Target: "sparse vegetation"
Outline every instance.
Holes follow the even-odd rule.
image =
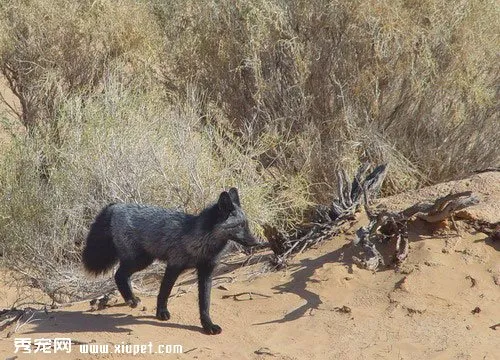
[[[110,201],[133,201],[180,207],[195,212],[224,187],[239,186],[255,231],[261,235],[264,224],[285,228],[299,222],[311,202],[329,202],[339,168],[352,174],[362,162],[390,163],[383,193],[387,194],[468,175],[472,170],[500,166],[498,59],[500,10],[496,1],[323,1],[258,1],[56,0],[4,0],[0,5],[0,71],[19,103],[2,107],[5,131],[12,131],[12,141],[0,158],[0,241],[4,259],[38,272],[35,278],[41,278],[61,265],[76,263],[90,221],[101,206]],[[20,123],[27,131],[18,131]]]

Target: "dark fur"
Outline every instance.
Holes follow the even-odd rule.
[[[111,213],[109,209],[113,204],[109,204],[97,215],[88,235],[87,242],[82,255],[84,265],[86,270],[92,274],[97,275],[109,271],[118,260],[118,259],[115,247],[112,241],[111,228]]]
[[[133,294],[130,284],[130,275],[147,267],[156,259],[168,262],[161,285],[157,301],[157,319],[167,320],[171,317],[167,307],[167,301],[173,286],[178,277],[185,269],[196,268],[198,275],[200,319],[204,330],[211,335],[221,333],[221,328],[212,322],[209,315],[211,280],[213,271],[220,254],[230,239],[246,246],[258,245],[257,241],[250,233],[245,215],[241,208],[238,193],[234,187],[227,192],[222,192],[217,203],[204,209],[199,215],[192,215],[171,209],[166,209],[154,206],[130,204],[111,204],[104,208],[97,216],[91,227],[83,254],[83,261],[86,269],[93,274],[104,273],[119,261],[120,265],[115,275],[116,284],[127,304],[135,308],[140,300]]]

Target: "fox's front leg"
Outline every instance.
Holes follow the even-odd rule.
[[[212,273],[214,268],[214,264],[204,264],[197,267],[198,277],[199,302],[200,318],[202,326],[206,333],[211,335],[220,334],[222,331],[221,327],[213,323],[210,317],[209,311],[210,309],[210,302],[212,279]]]
[[[157,299],[157,306],[156,317],[160,320],[170,320],[170,314],[167,308],[168,297],[169,297],[174,284],[178,277],[181,273],[183,269],[179,267],[173,266],[167,266],[160,288],[160,290]]]

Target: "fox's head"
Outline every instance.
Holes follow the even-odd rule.
[[[218,229],[221,235],[242,245],[247,246],[254,246],[260,244],[253,236],[250,231],[247,218],[241,207],[239,196],[236,188],[232,188],[227,191],[225,191],[220,194],[217,204],[220,222]]]

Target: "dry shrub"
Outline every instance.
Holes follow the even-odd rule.
[[[156,2],[156,13],[165,34],[164,76],[168,88],[175,92],[194,81],[207,91],[210,102],[222,108],[236,132],[258,136],[265,132],[275,140],[275,147],[261,158],[264,166],[277,166],[289,174],[304,168],[309,169],[317,200],[325,200],[324,192],[334,181],[338,168],[353,170],[364,160],[392,162],[385,192],[393,192],[465,175],[476,169],[500,164],[498,128],[498,20],[500,13],[495,0],[481,2],[424,0],[415,2],[371,1],[241,1],[231,2],[185,0],[180,2]]]
[[[51,1],[41,0],[10,0],[0,3],[0,30],[4,30],[0,38],[0,71],[8,81],[11,89],[19,99],[22,109],[13,109],[21,119],[24,126],[31,129],[40,121],[52,123],[58,118],[54,115],[62,101],[71,95],[88,93],[96,90],[106,72],[116,68],[116,63],[122,63],[123,75],[140,70],[150,63],[157,61],[155,50],[161,47],[160,37],[154,22],[149,14],[145,5],[132,0],[101,0],[97,1],[83,0],[76,1],[60,0]]]
[[[220,191],[231,186],[239,187],[243,204],[255,233],[259,235],[263,223],[284,227],[299,220],[303,210],[308,204],[307,184],[298,182],[299,177],[275,179],[259,171],[258,155],[267,148],[258,141],[244,147],[234,138],[230,139],[218,128],[210,124],[204,124],[199,115],[200,96],[194,90],[186,97],[189,101],[167,106],[160,89],[124,88],[119,81],[110,81],[105,84],[102,94],[86,97],[84,106],[80,96],[66,100],[57,113],[58,132],[61,139],[56,147],[41,124],[35,134],[19,136],[13,141],[10,151],[1,164],[0,173],[0,243],[3,248],[4,261],[35,278],[37,285],[53,292],[53,285],[58,285],[62,269],[79,262],[81,249],[91,221],[101,207],[110,202],[127,202],[148,203],[168,207],[175,207],[188,212],[197,212],[216,199]]]
[[[500,9],[494,0],[474,1],[428,0],[410,1],[368,0],[221,1],[209,0],[160,1],[108,0],[7,0],[0,3],[0,68],[22,108],[11,107],[29,132],[14,131],[9,151],[0,159],[0,242],[9,261],[18,260],[41,278],[67,264],[75,264],[90,221],[101,206],[110,201],[149,202],[196,212],[231,184],[241,189],[244,205],[257,233],[264,222],[286,228],[300,220],[311,196],[317,203],[330,201],[339,168],[352,174],[361,162],[389,162],[390,168],[383,191],[387,194],[466,175],[475,169],[500,166],[498,41]]]
[[[216,126],[237,137],[243,146],[263,137],[269,147],[258,159],[266,171],[277,172],[284,177],[306,174],[316,200],[323,202],[328,199],[339,168],[353,172],[362,161],[391,162],[391,167],[384,193],[393,193],[428,183],[464,176],[473,170],[500,165],[498,126],[498,28],[499,8],[494,0],[477,2],[429,0],[409,1],[298,1],[285,2],[273,0],[243,1],[186,0],[180,1],[84,1],[9,0],[1,4],[0,64],[23,104],[19,115],[27,127],[39,121],[54,122],[61,100],[77,94],[83,98],[100,89],[106,72],[120,70],[123,83],[139,78],[147,78],[154,87],[158,79],[170,94],[169,103],[185,101],[192,83],[205,94],[198,113],[208,121],[214,121],[213,113],[219,114]],[[49,129],[57,142],[57,131]]]

